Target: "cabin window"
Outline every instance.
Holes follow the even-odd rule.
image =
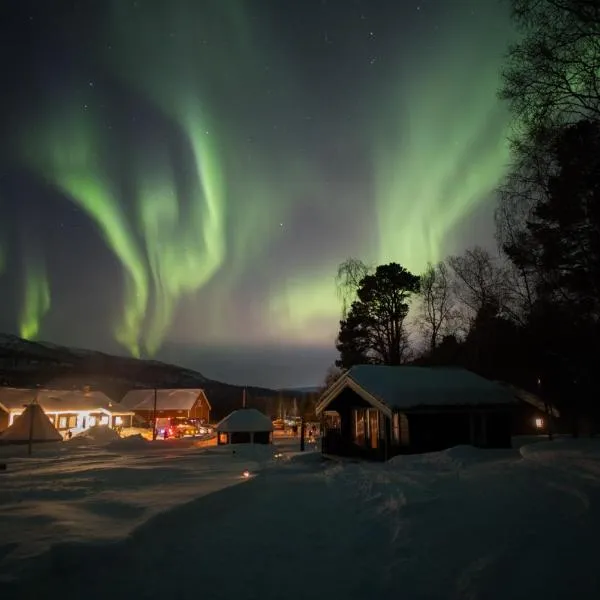
[[[353,413],[354,415],[355,437],[355,441],[357,444],[362,445],[365,443],[365,413],[364,409],[355,409]]]
[[[77,426],[77,416],[73,415],[68,417],[68,428],[76,428]]]
[[[393,442],[396,443],[400,443],[400,420],[399,415],[398,413],[394,413],[392,418],[393,432]]]
[[[59,416],[59,421],[58,428],[61,429],[66,429],[67,427],[67,417],[63,416],[61,416],[60,418]]]
[[[378,447],[379,433],[379,412],[375,409],[370,409],[367,411],[368,419],[368,435],[371,449],[375,449]]]
[[[89,419],[89,426],[92,427],[96,426],[97,424],[97,418],[94,416],[90,416]]]

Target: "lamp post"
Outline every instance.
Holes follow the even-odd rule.
[[[153,441],[155,441],[157,437],[157,389],[155,386],[154,390],[154,394],[153,415],[153,433],[152,437]]]
[[[539,376],[537,381],[538,387],[538,394],[542,397],[546,414],[546,430],[549,440],[552,441],[553,439],[553,425],[552,421],[553,413],[553,408],[543,393],[542,388],[542,378]]]
[[[29,417],[30,421],[29,425],[28,446],[28,456],[32,456],[32,451],[34,431],[33,411],[30,409]],[[28,405],[29,407],[36,403],[37,404],[38,392],[36,391],[33,401]]]

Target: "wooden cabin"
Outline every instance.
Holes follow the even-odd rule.
[[[463,444],[492,448],[510,447],[514,414],[518,401],[508,387],[492,382],[462,368],[401,366],[359,365],[343,374],[320,398],[316,410],[323,423],[322,453],[326,454],[386,460],[396,455],[436,451]]]
[[[154,417],[156,399],[156,418],[183,418],[196,419],[203,423],[210,423],[211,406],[205,393],[202,389],[136,389],[128,392],[122,400],[121,404],[131,410],[144,421],[151,422]]]

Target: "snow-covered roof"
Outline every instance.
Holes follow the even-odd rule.
[[[344,388],[349,387],[368,401],[377,403],[388,409],[399,409],[403,410],[424,407],[470,406],[515,404],[516,400],[513,393],[505,387],[462,368],[365,365],[359,365],[352,368],[347,372],[323,394],[317,406],[318,414],[326,409],[329,404]]]
[[[529,404],[541,412],[548,412],[553,416],[560,419],[560,413],[558,409],[551,405],[546,406],[543,400],[539,396],[516,386],[502,382],[497,382],[510,390],[513,395],[520,400]]]
[[[211,408],[203,389],[160,389],[156,391],[157,395],[157,410],[180,410],[187,411],[191,410],[199,399],[203,399]],[[140,389],[129,391],[121,401],[122,404],[131,410],[154,410],[155,389]]]
[[[118,403],[113,401],[102,392],[97,390],[91,391],[40,389],[27,389],[0,387],[0,407],[6,411],[22,412],[25,406],[32,403],[35,398],[45,412],[59,412],[87,410],[103,410],[116,415],[129,415],[133,413]]]
[[[261,412],[253,408],[244,408],[234,411],[217,424],[216,429],[219,432],[258,432],[273,431],[273,425],[271,419]]]

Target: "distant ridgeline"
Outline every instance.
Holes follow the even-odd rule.
[[[22,388],[41,386],[58,389],[82,389],[86,387],[101,390],[114,400],[119,401],[129,390],[137,388],[203,388],[213,408],[212,419],[218,419],[225,416],[232,410],[242,406],[243,387],[224,383],[208,379],[199,372],[157,361],[115,356],[95,351],[76,349],[44,342],[32,342],[13,335],[0,334],[0,385]],[[274,390],[266,388],[246,387],[247,404],[274,416],[283,411],[290,413],[307,394],[301,390]]]

